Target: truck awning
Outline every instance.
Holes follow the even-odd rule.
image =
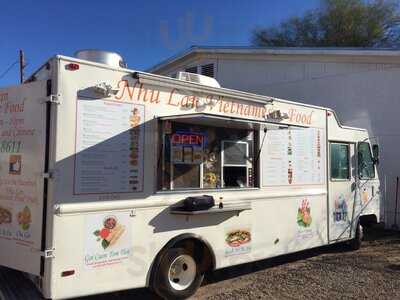
[[[251,120],[248,119],[224,116],[206,113],[194,113],[192,114],[188,114],[167,116],[159,117],[160,120],[165,121],[167,120],[172,121],[197,125],[202,125],[218,127],[234,128],[243,129],[254,129],[258,130],[261,128],[267,128],[276,129],[279,127],[286,127],[288,126],[269,123],[265,121]]]

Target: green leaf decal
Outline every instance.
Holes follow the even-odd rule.
[[[109,246],[109,242],[107,240],[103,239],[101,244],[102,244],[103,249],[105,249]]]

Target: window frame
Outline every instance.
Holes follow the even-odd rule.
[[[329,141],[329,177],[330,181],[335,182],[346,182],[351,181],[352,177],[351,171],[352,173],[351,156],[351,152],[350,154],[351,147],[351,143],[336,141]],[[332,151],[331,146],[334,144],[339,145],[343,145],[347,147],[348,168],[348,178],[333,178],[332,175]]]
[[[261,168],[261,160],[259,159],[258,161],[253,158],[251,166],[249,166],[247,161],[246,172],[246,185],[250,183],[249,176],[249,169],[252,169],[252,174],[254,186],[238,187],[226,187],[222,186],[217,188],[204,188],[204,180],[200,180],[200,187],[191,187],[183,188],[185,187],[175,188],[173,182],[173,171],[171,171],[172,164],[168,168],[169,170],[169,178],[168,189],[162,189],[164,179],[162,173],[165,168],[165,159],[163,159],[166,150],[167,142],[164,131],[164,123],[166,120],[157,121],[157,128],[156,132],[158,145],[157,148],[155,161],[157,161],[157,166],[154,173],[156,177],[155,186],[155,194],[164,193],[182,193],[204,191],[210,192],[217,191],[226,191],[249,190],[256,190],[261,188],[260,183],[261,181],[259,169]],[[254,132],[252,141],[253,145],[253,156],[260,146],[258,134],[262,131],[259,129],[250,129]],[[245,143],[248,157],[250,154],[249,141],[224,139],[224,141],[231,142]],[[200,169],[200,178],[204,178],[204,161],[199,165]],[[223,177],[223,174],[222,151],[220,151],[219,155],[221,159],[221,181]],[[180,123],[190,125],[195,125],[197,124],[185,123],[173,119],[168,121],[172,123]],[[220,126],[215,126],[206,124],[205,127],[220,128],[225,128]],[[244,167],[244,165],[226,165],[224,166],[240,167]],[[171,164],[171,157],[172,152],[170,148],[169,163]],[[241,130],[250,130],[244,128]],[[157,170],[159,166],[161,170]]]
[[[246,169],[246,187],[244,188],[251,188],[247,186],[249,185],[249,163],[247,160],[245,164],[225,164],[225,159],[224,155],[225,149],[225,143],[245,144],[246,146],[246,156],[248,159],[249,155],[249,144],[247,141],[243,141],[239,140],[238,141],[234,140],[221,140],[221,153],[220,151],[221,159],[221,188],[225,188],[224,177],[224,167],[236,167],[240,168],[241,167],[245,167]]]
[[[372,151],[370,143],[363,141],[357,143],[357,175],[360,181],[361,180],[371,180],[376,178],[376,174],[375,163],[373,162],[373,158]],[[362,144],[366,144],[368,147],[369,156],[370,156],[372,164],[373,176],[371,177],[363,177],[361,172],[359,155],[360,151],[360,145]]]

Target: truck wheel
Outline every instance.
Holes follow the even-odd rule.
[[[356,250],[360,249],[363,237],[363,229],[359,221],[357,224],[355,238],[350,241],[349,244],[351,250]]]
[[[32,300],[42,300],[44,299],[40,293],[29,279],[25,277],[23,273],[10,269],[4,267],[0,267],[0,300],[23,300],[27,299]]]
[[[156,271],[152,285],[153,290],[160,296],[165,299],[184,299],[193,295],[201,284],[205,275],[200,272],[198,263],[191,253],[187,250],[182,248],[169,248],[164,254],[161,259],[159,267]]]

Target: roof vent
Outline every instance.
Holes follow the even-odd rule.
[[[76,58],[91,61],[108,65],[114,67],[121,67],[126,69],[127,65],[123,59],[118,53],[99,50],[90,49],[88,50],[80,50],[74,53]]]
[[[186,72],[178,72],[177,77],[177,79],[187,81],[204,85],[214,87],[219,88],[221,87],[217,80],[213,78],[206,76],[192,73]]]

